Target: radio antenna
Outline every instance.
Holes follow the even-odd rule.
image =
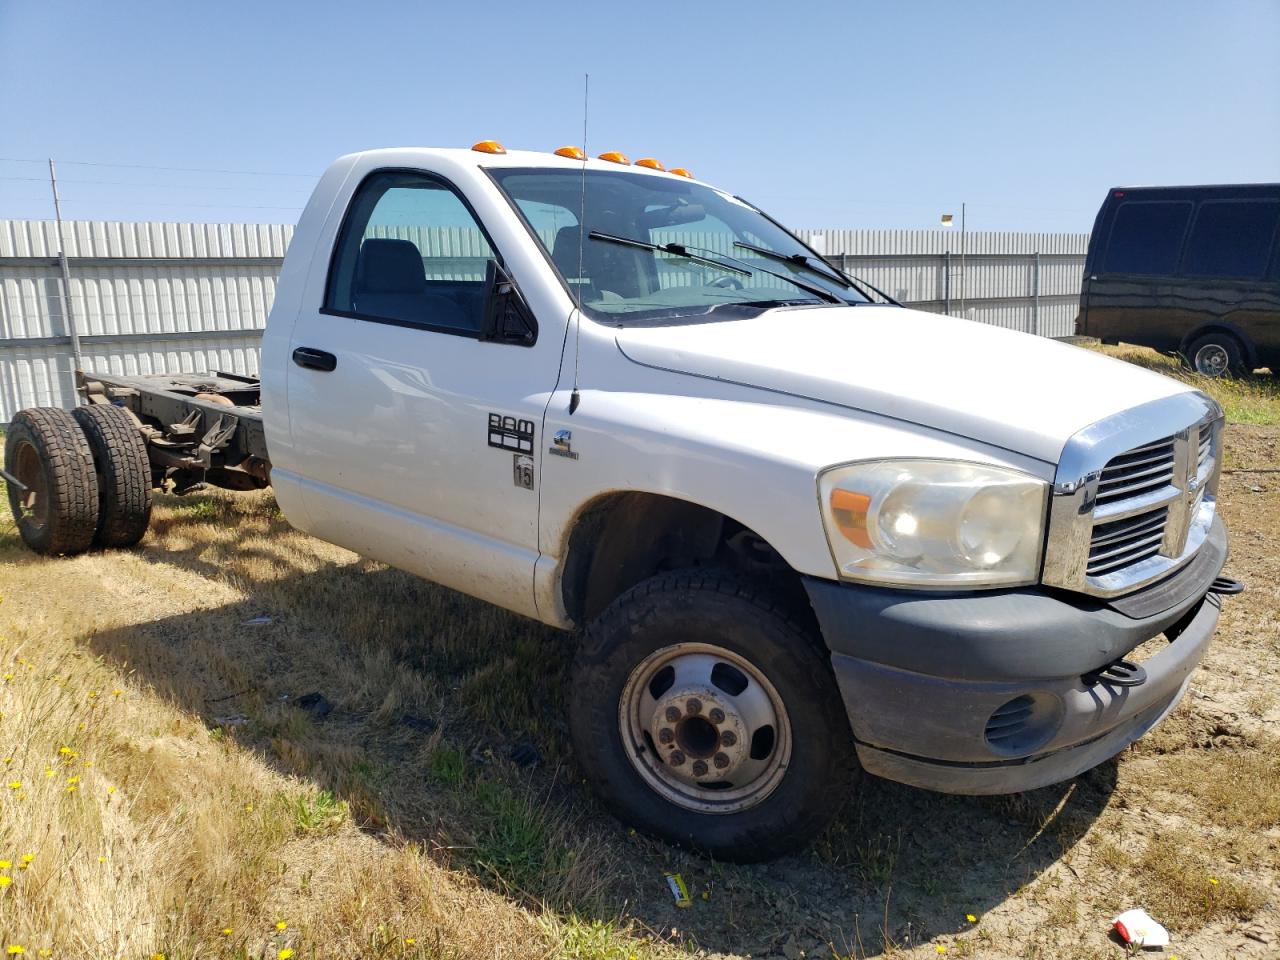
[[[574,376],[568,412],[571,416],[578,408],[580,401],[579,383],[580,363],[580,333],[583,304],[584,268],[584,254],[586,234],[585,214],[586,210],[586,175],[588,155],[587,146],[589,91],[589,73],[584,73],[583,130],[583,154],[580,199],[578,267],[576,280],[577,308],[574,321]]]

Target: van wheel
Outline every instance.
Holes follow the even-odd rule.
[[[1214,332],[1198,338],[1192,342],[1187,351],[1187,360],[1194,371],[1208,377],[1220,377],[1224,376],[1241,377],[1247,373],[1242,345],[1236,337],[1228,333]]]
[[[19,483],[7,483],[9,501],[21,539],[32,550],[41,554],[75,554],[85,551],[92,543],[98,520],[98,490],[91,451],[85,437],[70,414],[58,408],[31,408],[17,413],[8,427],[5,445],[5,468]]]
[[[693,570],[656,575],[621,595],[587,630],[574,670],[570,723],[576,756],[593,787],[616,816],[645,832],[731,861],[764,861],[796,849],[817,835],[837,812],[856,766],[850,727],[821,638],[789,616],[786,607],[768,592],[721,571]]]
[[[99,497],[99,518],[94,543],[109,548],[132,547],[141,540],[148,527],[152,508],[152,492],[150,466],[145,443],[132,416],[125,409],[112,405],[91,405],[77,408],[72,413],[89,443],[97,476]]]

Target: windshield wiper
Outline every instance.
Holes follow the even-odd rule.
[[[751,270],[730,265],[711,258],[692,253],[683,245],[677,243],[659,244],[614,235],[592,230],[588,235],[590,239],[597,240],[654,251],[660,251],[730,272],[748,276],[753,275]]]
[[[633,246],[654,251],[662,251],[723,269],[751,276],[754,270],[791,284],[826,302],[837,304],[846,302],[835,294],[822,288],[788,275],[756,266],[749,268],[744,261],[712,249],[676,243],[661,245],[639,240],[591,231],[589,238]],[[743,266],[736,267],[722,261],[732,261]],[[712,257],[701,256],[691,251],[699,251]]]
[[[769,258],[794,265],[847,288],[854,287],[848,280],[827,269],[819,268],[817,259],[803,253],[785,254],[774,250],[735,240],[734,247],[744,249]]]

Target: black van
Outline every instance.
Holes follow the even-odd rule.
[[[1127,342],[1181,355],[1199,372],[1210,376],[1241,375],[1263,366],[1280,375],[1280,184],[1114,188],[1097,215],[1087,255],[1076,333],[1099,338],[1105,343]]]

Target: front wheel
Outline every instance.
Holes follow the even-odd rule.
[[[626,592],[588,629],[574,672],[571,727],[576,754],[590,783],[616,815],[645,832],[731,861],[762,861],[796,849],[822,830],[839,808],[856,766],[849,726],[822,642],[766,591],[723,572],[694,570],[657,575]]]

